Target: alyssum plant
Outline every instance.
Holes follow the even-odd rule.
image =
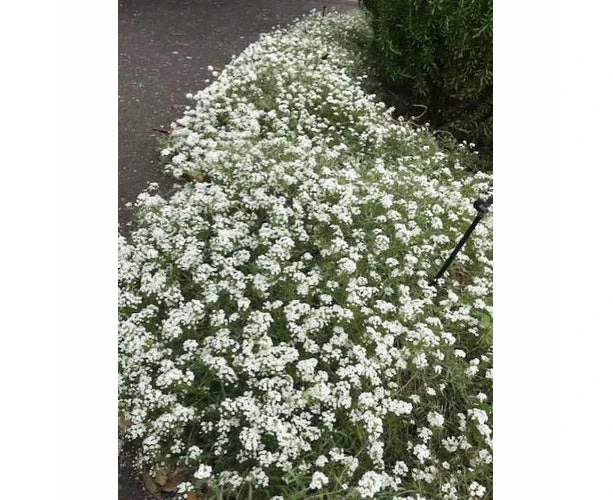
[[[478,227],[438,291],[427,284],[474,215],[472,200],[489,194],[491,179],[485,174],[467,175],[463,166],[472,154],[464,148],[442,152],[428,131],[397,120],[368,91],[367,65],[359,53],[370,32],[361,14],[307,17],[290,30],[279,30],[264,36],[234,60],[211,86],[194,96],[194,106],[181,118],[163,152],[167,172],[189,179],[168,201],[153,193],[142,193],[136,206],[136,230],[119,240],[120,412],[129,425],[125,437],[142,443],[139,462],[150,475],[180,478],[177,497],[206,492],[206,498],[343,499],[347,498],[450,499],[491,497],[492,430],[491,425],[491,217]]]

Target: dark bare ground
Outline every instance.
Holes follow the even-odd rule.
[[[137,452],[137,445],[134,443],[129,443],[125,445],[118,458],[118,496],[119,500],[154,500],[154,498],[145,491],[140,477],[136,470],[133,466],[133,462]]]

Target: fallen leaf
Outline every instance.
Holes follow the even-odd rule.
[[[161,486],[161,489],[165,492],[172,492],[177,489],[178,485],[186,480],[187,477],[184,471],[179,470],[173,474],[168,477],[164,485]]]
[[[131,423],[127,420],[123,418],[119,417],[118,422],[118,427],[120,432],[124,432],[125,431],[130,427]]]
[[[197,183],[210,183],[210,179],[207,175],[203,174],[199,174],[201,175],[196,175],[192,177],[193,181]]]
[[[160,500],[162,499],[159,488],[152,477],[148,473],[144,472],[143,475],[143,483],[148,493],[149,493],[157,499]]]
[[[470,275],[467,271],[463,269],[456,268],[450,271],[450,273],[451,277],[461,285],[464,286],[470,284]]]
[[[198,497],[194,490],[187,492],[187,500],[198,500]]]

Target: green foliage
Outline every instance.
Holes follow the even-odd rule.
[[[476,142],[483,147],[490,148],[492,139],[492,100],[493,74],[492,70],[493,0],[363,0],[363,5],[369,10],[374,34],[374,45],[383,83],[407,108],[412,104],[424,104],[428,106],[427,117],[435,127],[450,130],[458,139]]]

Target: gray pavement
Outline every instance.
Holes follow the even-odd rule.
[[[321,11],[324,6],[342,11],[357,7],[356,0],[119,0],[119,122],[118,127],[119,161],[118,193],[120,231],[124,233],[130,230],[130,213],[125,208],[126,202],[134,202],[138,194],[151,182],[159,182],[162,193],[168,193],[173,182],[162,175],[159,166],[158,139],[164,135],[152,129],[169,129],[170,123],[180,117],[187,103],[185,93],[198,91],[206,86],[205,80],[211,77],[206,66],[222,67],[228,63],[233,54],[238,54],[263,33],[278,25],[284,26],[303,14],[315,8]],[[146,494],[136,472],[131,466],[135,450],[130,445],[119,459],[118,500],[141,500],[154,498]]]
[[[285,26],[296,18],[313,9],[322,10],[324,6],[344,11],[357,7],[357,0],[119,0],[119,122],[118,127],[119,165],[119,222],[122,233],[129,229],[129,211],[125,209],[126,202],[134,202],[138,194],[151,182],[159,182],[162,193],[167,193],[173,182],[161,174],[158,165],[158,141],[164,134],[152,129],[169,129],[170,123],[180,117],[187,103],[185,93],[198,91],[206,86],[205,80],[211,77],[206,66],[222,67],[228,63],[233,54],[237,54],[257,39],[260,33],[269,31],[276,25]]]

